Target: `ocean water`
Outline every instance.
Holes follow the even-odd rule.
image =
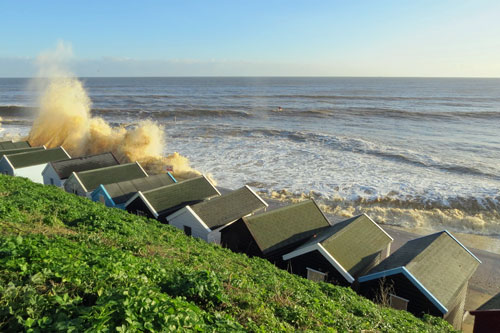
[[[141,119],[152,119],[164,126],[167,138],[165,153],[177,151],[190,159],[192,166],[203,172],[211,173],[220,186],[235,188],[248,184],[268,196],[291,202],[306,197],[314,197],[324,210],[340,219],[364,212],[379,222],[416,228],[443,229],[490,235],[500,235],[500,79],[338,78],[82,78],[93,104],[93,113],[116,125],[133,124]],[[22,136],[29,132],[37,97],[26,79],[0,79],[0,116],[3,120],[0,134],[17,133]]]

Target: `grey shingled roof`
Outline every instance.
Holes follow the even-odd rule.
[[[29,148],[30,146],[30,144],[26,141],[12,142],[14,141],[1,141],[0,144],[0,150],[16,149],[23,148]]]
[[[115,204],[122,204],[129,200],[132,197],[139,191],[145,191],[171,184],[175,183],[174,179],[168,174],[161,174],[116,183],[108,184],[104,185],[107,192],[111,197]]]
[[[500,293],[499,293],[493,297],[485,303],[478,308],[477,311],[500,310]]]
[[[461,288],[470,278],[477,268],[480,263],[478,259],[446,231],[443,231],[416,239],[408,242],[370,271],[367,275],[374,273],[381,272],[403,266],[442,304],[447,308],[452,304],[457,293]]]
[[[210,229],[215,229],[226,224],[237,220],[242,217],[264,208],[267,207],[266,203],[249,188],[245,186],[239,189],[207,201],[201,202],[190,207],[203,221]]]
[[[90,192],[97,188],[101,183],[102,185],[140,178],[149,176],[136,161],[136,163],[123,164],[107,167],[79,172],[76,172],[77,177],[85,187],[88,192]]]
[[[189,203],[206,199],[211,197],[220,195],[216,188],[203,176],[190,179],[177,183],[147,191],[141,192],[158,214],[179,206],[185,203]]]
[[[24,148],[10,149],[0,150],[0,158],[4,155],[14,154],[26,152],[31,152],[36,151],[45,150],[45,147],[26,147]]]
[[[78,172],[96,169],[120,164],[111,152],[106,153],[76,158],[69,159],[50,163],[58,175],[60,179],[65,179],[69,177],[72,172]]]
[[[347,220],[337,223],[313,236],[313,238],[296,250],[315,244],[320,243],[325,249],[351,276],[355,275],[365,267],[359,265],[365,257],[368,257],[382,250],[386,249],[393,239],[371,220],[363,214]]]
[[[56,148],[42,150],[26,152],[8,155],[5,155],[14,168],[20,168],[37,165],[60,160],[67,159],[70,157],[61,146]]]
[[[267,254],[298,241],[306,240],[315,234],[331,226],[329,222],[313,200],[307,200],[302,202],[284,207],[271,211],[265,213],[243,218],[243,220],[263,254]]]

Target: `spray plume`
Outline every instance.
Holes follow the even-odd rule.
[[[43,53],[37,60],[40,69],[38,77],[32,84],[40,94],[38,112],[27,139],[32,146],[44,145],[48,148],[62,146],[74,157],[112,151],[121,163],[137,161],[151,174],[164,173],[167,166],[171,167],[176,178],[183,179],[194,177],[201,174],[190,167],[188,159],[176,153],[163,157],[164,143],[164,128],[149,120],[144,120],[132,127],[113,127],[103,119],[91,115],[91,101],[82,83],[68,71],[64,69],[64,64],[72,57],[71,47],[60,41],[55,51]]]

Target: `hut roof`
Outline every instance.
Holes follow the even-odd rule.
[[[210,200],[193,205],[191,208],[211,230],[237,220],[242,217],[269,206],[258,195],[247,186],[245,186],[239,189]]]
[[[366,266],[360,265],[367,257],[372,256],[380,251],[385,249],[394,240],[388,234],[366,215],[363,214],[347,220],[337,223],[313,236],[310,240],[292,252],[298,255],[309,248],[313,249],[315,244],[320,244],[336,261],[346,271],[352,276],[355,275]]]
[[[72,172],[78,172],[96,169],[116,165],[120,164],[119,163],[112,153],[109,152],[100,154],[69,159],[50,163],[58,175],[60,179],[65,179],[69,177]]]
[[[175,180],[170,173],[169,173],[140,178],[114,183],[103,185],[106,191],[113,200],[115,204],[122,204],[126,202],[139,191],[145,191],[171,184],[175,183]]]
[[[141,192],[148,202],[158,214],[162,214],[185,203],[190,203],[203,200],[211,197],[220,195],[219,191],[214,187],[208,179],[202,176],[180,182]]]
[[[478,308],[476,311],[481,311],[496,310],[500,310],[500,293],[498,293],[498,294],[494,296],[489,300]]]
[[[76,172],[75,174],[87,192],[93,191],[95,189],[101,184],[107,184],[144,177],[148,176],[138,162],[133,163],[123,164],[96,169],[79,172]]]
[[[29,147],[10,149],[6,149],[0,150],[0,158],[4,155],[14,154],[26,152],[31,152],[36,151],[45,150],[45,147],[43,146],[41,147]]]
[[[5,155],[8,159],[11,164],[15,168],[20,168],[42,164],[47,163],[52,161],[56,161],[70,158],[66,151],[61,147],[49,149],[25,152],[8,155]]]
[[[313,200],[307,200],[302,202],[284,207],[271,211],[265,213],[243,218],[243,220],[263,254],[267,254],[294,243],[306,240],[315,234],[331,226],[327,219]]]
[[[453,236],[447,231],[444,231],[415,239],[408,242],[370,271],[367,275],[360,278],[360,283],[371,279],[403,272],[410,275],[424,289],[424,293],[428,292],[438,303],[438,307],[445,313],[456,297],[461,288],[470,278],[480,263],[479,259],[475,256]]]
[[[14,142],[11,140],[7,141],[0,141],[0,150],[15,149],[24,148],[28,148],[31,146],[30,145],[28,141],[24,141]]]

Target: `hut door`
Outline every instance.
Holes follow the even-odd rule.
[[[389,301],[390,301],[389,305],[393,308],[399,310],[407,310],[407,308],[409,300],[406,299],[395,295],[393,294],[389,294],[390,298]]]
[[[323,282],[326,280],[327,274],[307,267],[307,279],[317,282]]]

